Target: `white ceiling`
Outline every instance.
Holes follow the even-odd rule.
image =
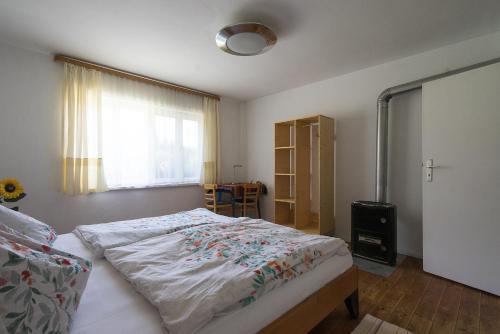
[[[60,53],[77,57],[222,95],[244,100],[250,99],[331,77],[452,43],[500,30],[500,1],[496,0],[255,0],[80,0],[0,0],[0,38],[22,46],[52,53]],[[227,54],[217,49],[213,40],[220,27],[243,20],[259,21],[272,27],[278,34],[278,44],[267,53],[253,57],[238,57]]]

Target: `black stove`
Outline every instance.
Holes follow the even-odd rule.
[[[353,255],[394,266],[396,262],[397,248],[397,217],[396,206],[389,203],[385,203],[366,201],[354,201],[351,206],[351,238]]]

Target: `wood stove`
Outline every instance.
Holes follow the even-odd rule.
[[[396,206],[392,204],[388,203],[365,201],[354,201],[351,206],[351,238],[353,255],[394,266],[396,262],[397,246],[397,225]]]

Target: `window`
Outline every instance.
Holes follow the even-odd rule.
[[[202,169],[203,135],[203,114],[201,109],[175,107],[161,102],[147,94],[130,94],[135,91],[128,88],[127,95],[108,89],[103,89],[102,102],[103,163],[106,182],[109,188],[143,187],[174,184],[199,183]]]
[[[172,89],[141,81],[122,78],[121,72],[112,75],[65,62],[64,69],[63,110],[62,181],[64,193],[78,195],[105,191],[109,189],[143,187],[174,184],[215,183],[220,175],[219,148],[219,104],[218,97],[187,93],[178,89]]]

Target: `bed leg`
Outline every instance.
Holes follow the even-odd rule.
[[[349,297],[344,300],[345,304],[350,314],[351,318],[355,319],[358,318],[359,314],[359,301],[358,290],[355,290]]]

